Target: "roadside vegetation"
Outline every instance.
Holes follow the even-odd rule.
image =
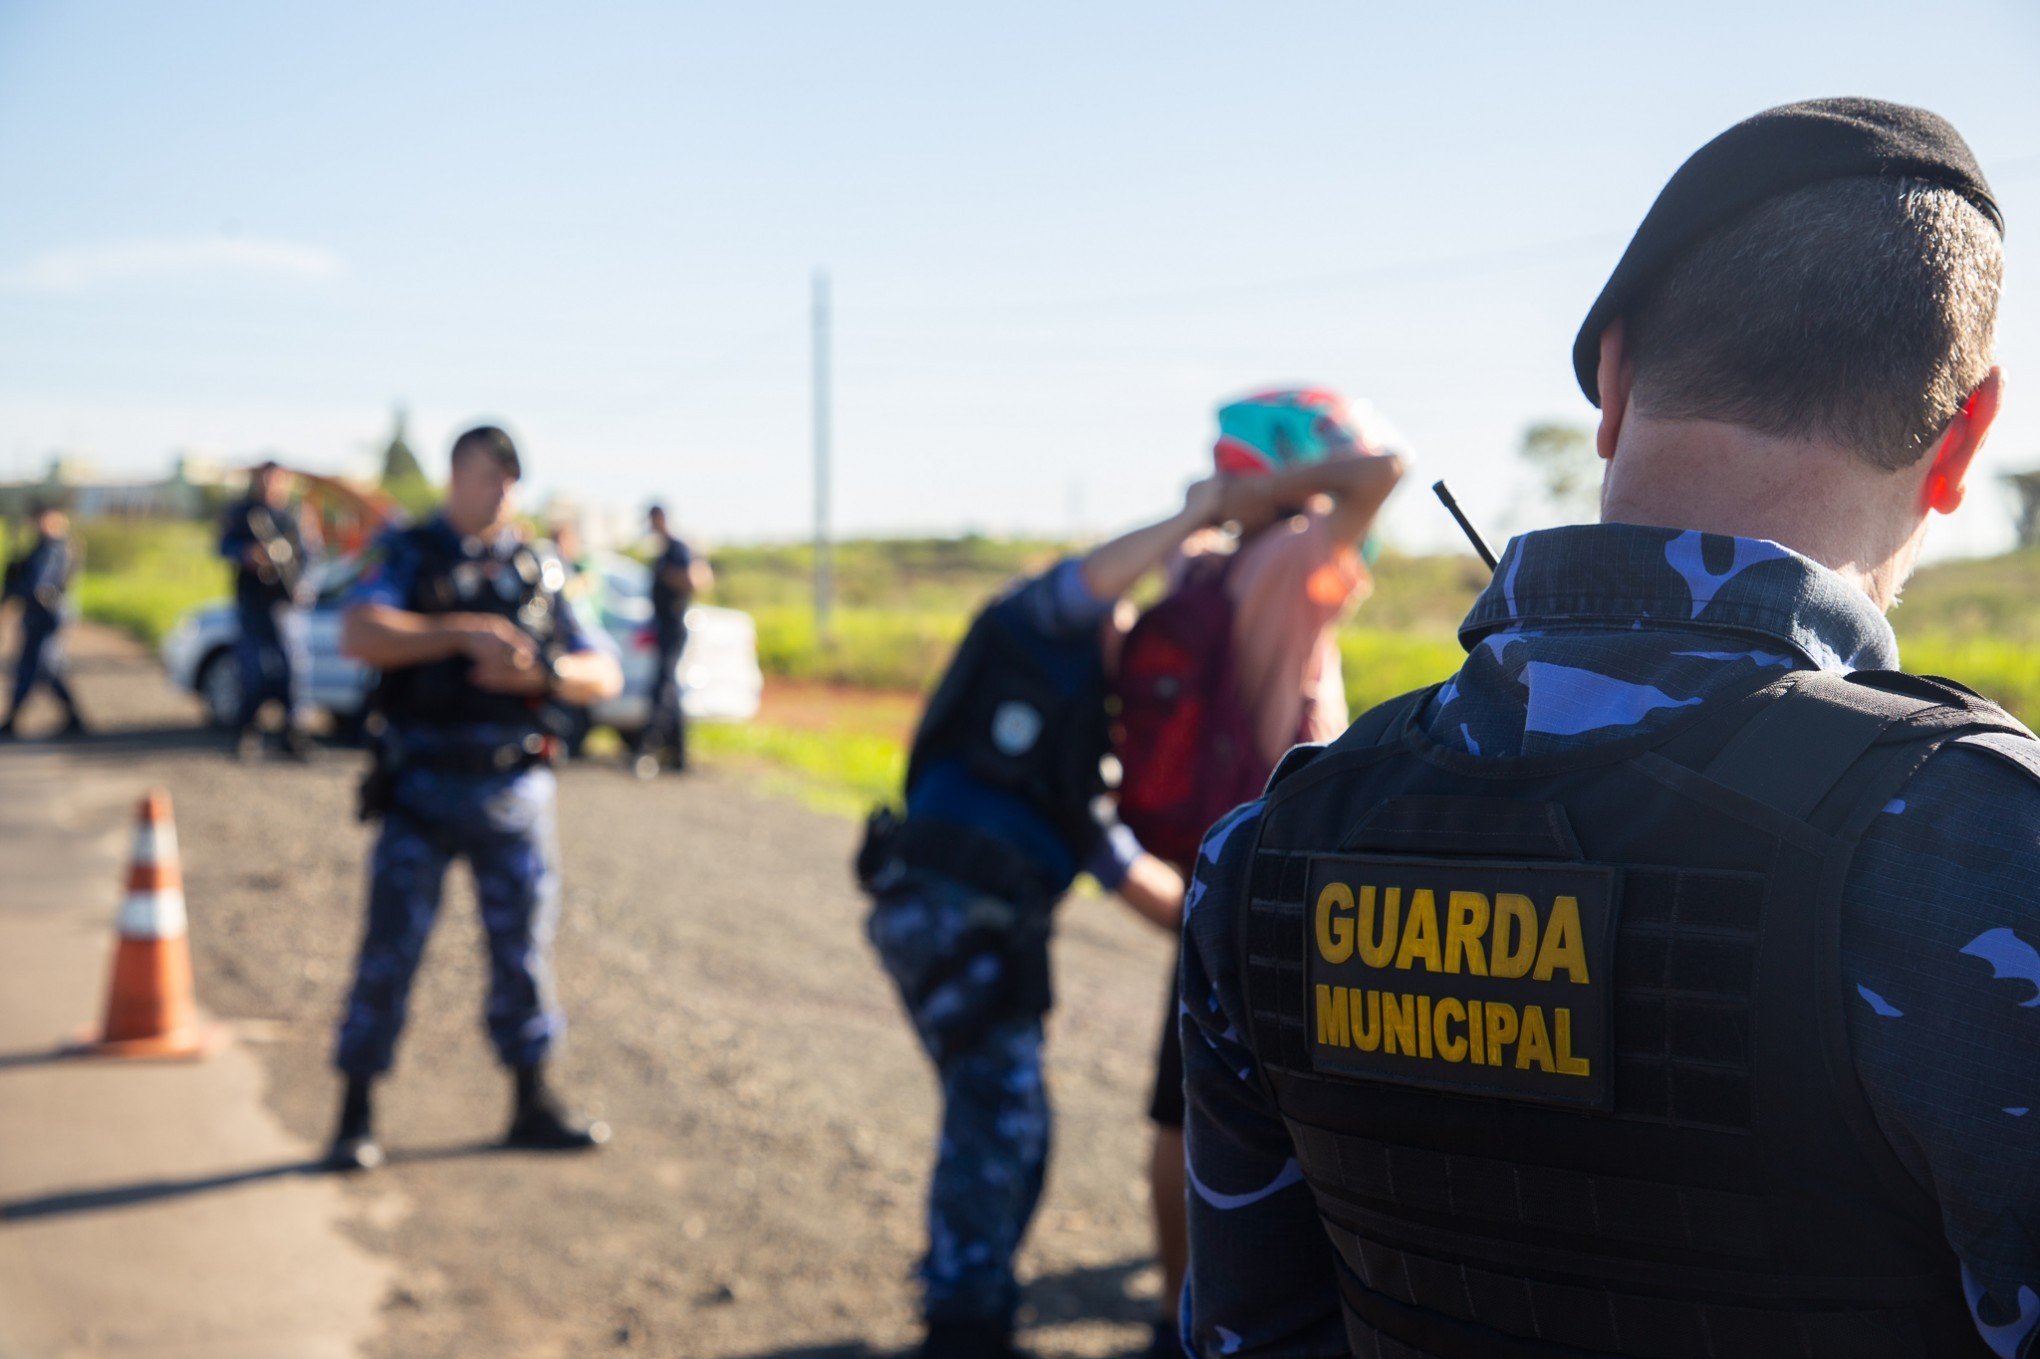
[[[814,556],[807,545],[731,547],[714,553],[718,582],[713,602],[746,610],[757,622],[761,666],[771,680],[765,714],[747,727],[701,727],[698,746],[708,757],[763,765],[797,780],[810,800],[837,807],[860,805],[897,792],[913,705],[902,696],[926,692],[979,604],[1010,579],[1045,567],[1068,549],[1055,541],[966,538],[861,540],[839,544],[832,557],[837,602],[828,639],[817,636],[810,600]],[[1997,557],[1935,564],[1918,573],[1893,617],[1908,669],[1958,678],[2030,719],[2040,716],[2040,549]],[[1339,636],[1349,704],[1355,711],[1450,674],[1462,657],[1454,630],[1486,579],[1484,570],[1469,557],[1405,557],[1390,553],[1376,565],[1376,592]],[[81,613],[156,645],[184,610],[227,595],[227,567],[213,556],[209,524],[102,520],[78,525],[86,566],[76,594]],[[805,697],[793,720],[776,711],[769,693],[790,686]]]

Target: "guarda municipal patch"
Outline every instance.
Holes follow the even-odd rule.
[[[1311,857],[1305,917],[1311,1064],[1319,1072],[1507,1099],[1605,1109],[1611,1107],[1613,956],[1618,887],[1616,869],[1576,864],[1433,859],[1367,855]]]

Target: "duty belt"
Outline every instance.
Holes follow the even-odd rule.
[[[517,773],[553,761],[555,739],[541,732],[531,732],[518,739],[494,742],[461,740],[417,745],[400,740],[403,765],[463,775],[504,775]]]
[[[965,826],[910,818],[896,826],[886,847],[892,856],[908,866],[940,874],[984,893],[1020,906],[1046,908],[1055,898],[1045,872],[1036,862],[996,837]]]

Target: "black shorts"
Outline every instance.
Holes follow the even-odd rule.
[[[1170,987],[1157,1056],[1157,1069],[1148,1111],[1150,1120],[1160,1128],[1180,1131],[1185,1123],[1184,1070],[1180,1034],[1180,943],[1178,953],[1170,974]]]

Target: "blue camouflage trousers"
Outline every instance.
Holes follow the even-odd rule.
[[[366,922],[354,984],[338,1034],[335,1065],[349,1076],[374,1076],[391,1067],[412,983],[441,901],[445,873],[453,857],[465,858],[471,868],[488,945],[491,974],[486,1011],[487,1032],[504,1064],[524,1067],[543,1059],[566,1028],[554,996],[548,957],[559,908],[554,773],[547,767],[506,775],[455,774],[425,769],[404,770],[372,853]]]
[[[1040,1198],[1050,1144],[1051,1114],[1042,1068],[1043,1007],[1015,984],[1015,971],[1047,963],[1028,952],[1047,948],[1045,927],[1016,951],[1013,941],[1014,907],[945,877],[909,871],[876,892],[867,932],[902,998],[917,1036],[936,1068],[942,1095],[942,1121],[928,1204],[928,1249],[919,1269],[927,1321],[1010,1321],[1019,1299],[1012,1261]]]

